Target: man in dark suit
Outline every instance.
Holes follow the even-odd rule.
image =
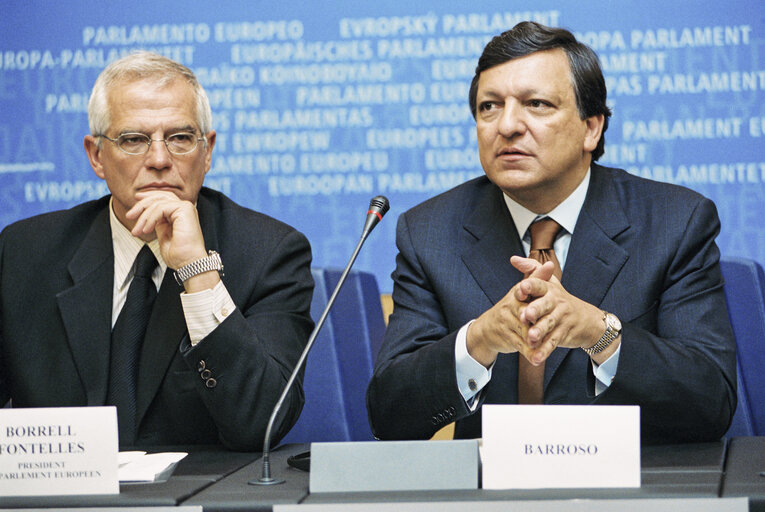
[[[16,407],[117,405],[120,445],[219,444],[238,450],[260,450],[271,411],[307,340],[313,325],[309,313],[313,284],[310,270],[311,248],[303,235],[281,222],[237,205],[220,193],[201,187],[210,165],[215,138],[207,96],[189,68],[153,53],[136,53],[109,64],[96,81],[89,105],[90,133],[83,142],[94,172],[105,181],[112,195],[67,210],[38,216],[9,225],[0,235],[0,400]],[[304,400],[300,385],[292,389],[272,432],[274,439],[282,438],[298,418]],[[132,294],[145,283],[142,299]],[[144,316],[132,313],[149,304]],[[136,349],[129,348],[131,336],[138,340]],[[138,329],[128,318],[141,318]]]
[[[427,438],[449,422],[456,421],[455,437],[480,437],[480,408],[483,403],[624,404],[641,406],[641,437],[647,443],[713,440],[724,435],[736,407],[735,344],[728,320],[715,238],[720,228],[714,203],[687,189],[647,180],[593,163],[601,156],[609,115],[605,83],[596,55],[567,31],[525,21],[489,42],[479,61],[470,91],[470,105],[476,120],[479,154],[486,176],[469,181],[402,214],[397,227],[398,253],[393,292],[394,308],[367,394],[370,421],[376,437],[387,439]],[[528,258],[539,219],[554,227],[549,245],[534,250],[548,255],[548,263]]]

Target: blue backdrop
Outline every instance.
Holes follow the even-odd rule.
[[[13,1],[0,4],[0,227],[27,216],[67,207],[106,194],[105,185],[92,173],[81,144],[87,129],[86,101],[97,74],[111,60],[137,48],[156,50],[193,68],[210,95],[218,137],[208,183],[240,203],[282,219],[304,232],[313,244],[315,266],[344,266],[359,237],[370,197],[388,195],[392,205],[389,217],[374,231],[355,267],[375,272],[382,291],[390,291],[395,254],[395,219],[402,211],[479,173],[474,127],[467,104],[467,91],[479,53],[490,37],[526,19],[569,28],[599,53],[606,76],[613,116],[602,161],[646,177],[686,185],[715,200],[724,226],[718,242],[724,255],[742,255],[765,263],[765,4],[760,0],[717,1],[639,0],[571,2],[536,0],[459,2],[442,0],[372,2],[337,0],[333,2],[279,1],[94,2]]]

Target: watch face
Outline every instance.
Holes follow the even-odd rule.
[[[610,313],[606,315],[606,320],[609,327],[614,330],[618,332],[620,332],[622,328],[622,326],[620,320],[614,315]]]

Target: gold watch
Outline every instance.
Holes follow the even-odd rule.
[[[620,320],[613,314],[603,311],[603,317],[606,327],[605,331],[596,344],[588,348],[582,348],[584,352],[591,356],[599,353],[606,349],[621,333],[622,327]]]

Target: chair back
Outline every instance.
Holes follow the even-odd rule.
[[[365,404],[366,388],[371,377],[374,360],[382,340],[385,328],[377,283],[373,273],[351,270],[307,358],[303,385],[305,393],[305,405],[298,421],[282,442],[287,443],[373,440]],[[342,274],[342,270],[314,268],[312,272],[315,283],[311,312],[314,322],[318,320]]]
[[[727,258],[720,261],[725,284],[725,292],[729,315],[737,346],[737,365],[738,405],[731,425],[727,433],[727,437],[761,435],[765,435],[765,275],[761,266],[751,259],[737,258]]]

